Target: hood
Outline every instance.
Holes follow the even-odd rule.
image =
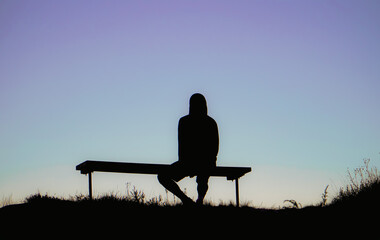
[[[207,115],[207,105],[205,97],[201,94],[200,93],[196,93],[192,95],[190,99],[190,105],[189,114],[192,115]]]

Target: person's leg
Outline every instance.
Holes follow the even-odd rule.
[[[203,201],[208,190],[208,184],[209,176],[197,176],[197,184],[198,184],[197,188],[198,194],[198,198],[196,202],[198,204],[203,204]]]
[[[189,197],[185,195],[176,183],[171,177],[167,176],[164,174],[159,174],[158,177],[159,182],[169,191],[179,198],[183,203],[184,204],[189,204],[193,203],[193,200],[189,198]]]
[[[180,181],[182,179],[188,175],[186,174],[187,170],[186,166],[182,163],[178,161],[174,163],[168,169],[168,170],[159,174],[158,175],[158,179],[161,184],[169,191],[179,198],[185,204],[190,204],[194,203],[192,199],[185,195],[177,184],[176,182]]]

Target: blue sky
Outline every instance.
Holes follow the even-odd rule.
[[[220,134],[219,165],[251,166],[254,170],[241,184],[243,199],[265,205],[281,204],[283,200],[291,198],[307,202],[317,202],[327,183],[340,187],[348,167],[352,169],[361,165],[363,158],[370,158],[374,166],[380,166],[380,114],[378,107],[380,100],[380,45],[380,4],[376,1],[86,1],[3,1],[0,5],[0,123],[0,197],[12,195],[15,199],[39,191],[60,195],[86,192],[86,178],[74,170],[75,165],[87,159],[120,161],[169,163],[177,160],[177,124],[180,117],[187,114],[189,97],[196,92],[202,92],[208,100],[209,114],[218,122]],[[126,181],[154,194],[161,194],[164,190],[149,176],[118,175],[114,178],[100,173],[96,192],[124,191]],[[234,187],[223,181],[215,180],[214,190],[207,196],[211,199],[234,199],[222,189]],[[193,188],[191,179],[183,185]]]

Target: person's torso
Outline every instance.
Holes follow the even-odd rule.
[[[218,140],[218,136],[216,124],[212,118],[208,116],[200,117],[195,117],[187,116],[183,119],[183,123],[181,134],[182,134],[181,139],[182,156],[183,160],[187,160],[192,162],[196,164],[208,165],[216,162],[216,155],[215,148],[217,148]]]

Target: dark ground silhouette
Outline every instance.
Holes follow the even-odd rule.
[[[54,197],[37,195],[27,199],[26,203],[7,206],[0,209],[0,220],[3,234],[8,233],[14,233],[15,226],[30,230],[49,233],[54,232],[58,234],[68,233],[84,237],[97,236],[101,233],[108,237],[113,236],[137,235],[147,237],[158,237],[175,234],[171,231],[179,231],[188,237],[206,236],[219,237],[224,237],[228,234],[233,234],[234,238],[245,237],[263,233],[270,237],[301,236],[305,237],[306,233],[316,236],[330,235],[338,230],[340,238],[354,229],[360,230],[361,225],[367,225],[364,233],[373,233],[367,230],[369,224],[377,218],[379,213],[378,198],[374,197],[370,202],[362,203],[352,202],[331,204],[324,207],[318,206],[310,206],[299,209],[292,208],[282,209],[264,209],[245,206],[239,208],[232,205],[216,206],[205,205],[201,206],[167,205],[144,203],[131,199],[125,199],[106,197],[91,200],[84,198],[77,200],[66,200]]]

